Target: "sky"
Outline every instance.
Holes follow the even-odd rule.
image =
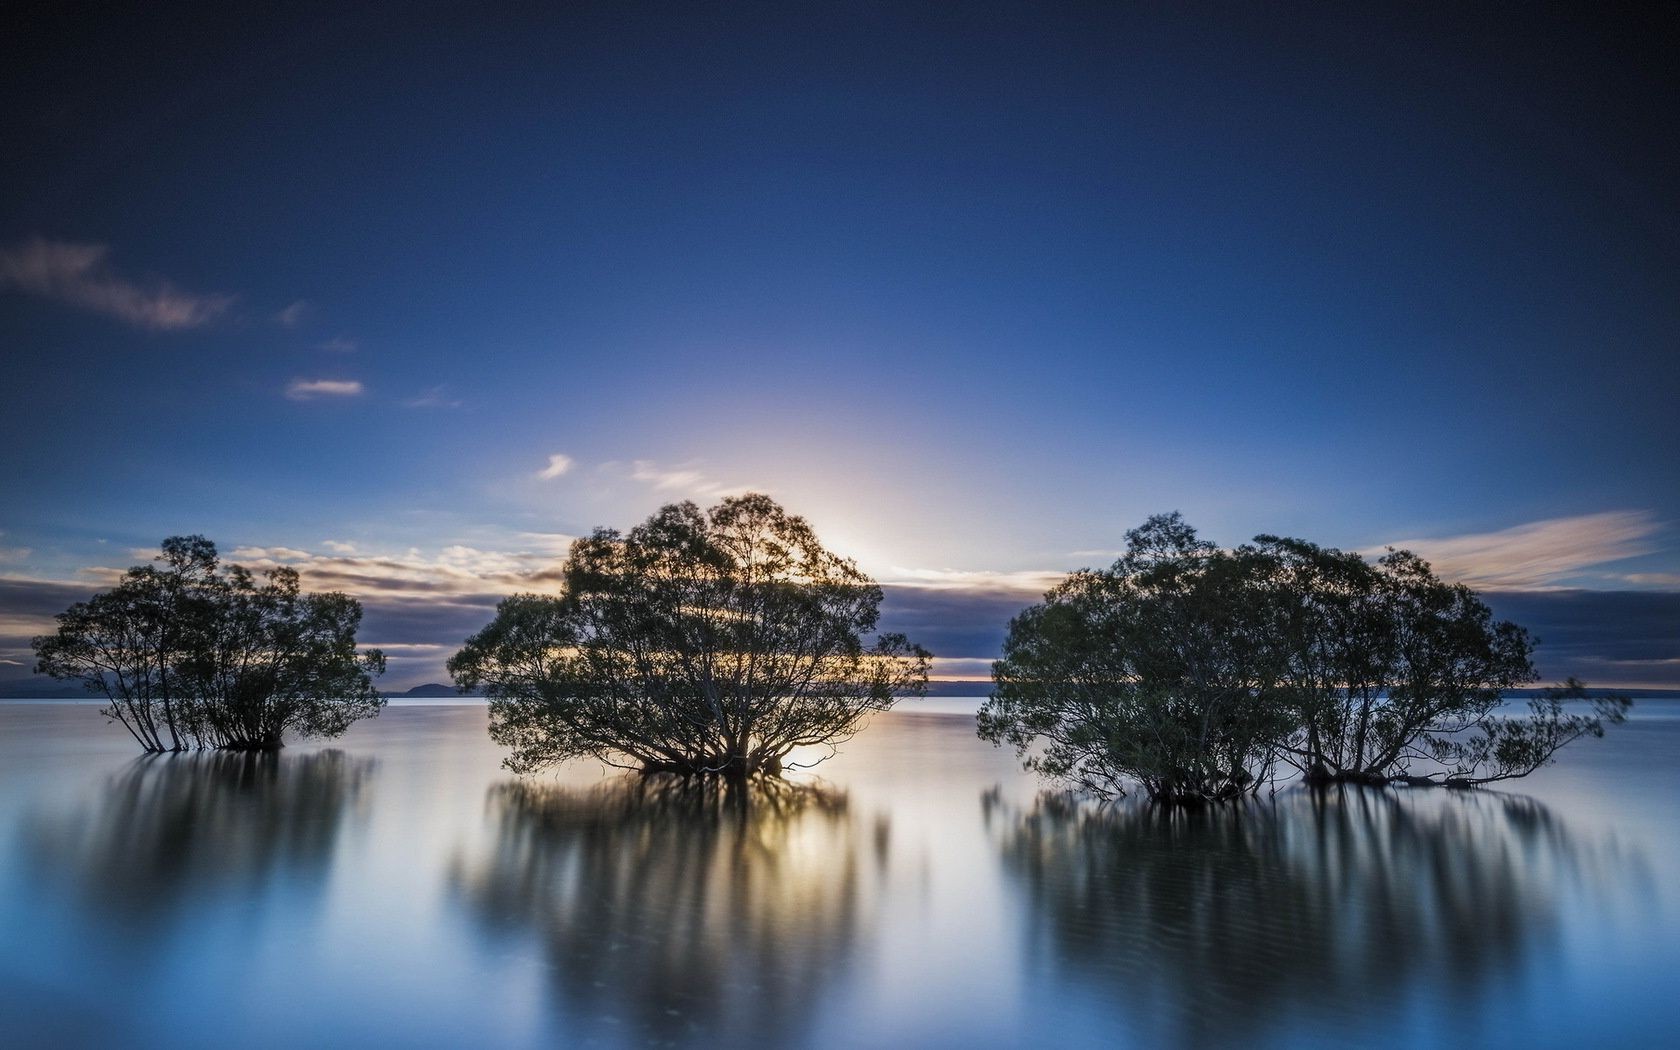
[[[1221,544],[1277,532],[1363,552],[1408,545],[1537,634],[1541,674],[1620,686],[1680,686],[1680,148],[1674,11],[1530,9],[1519,18],[1475,5],[861,4],[337,5],[251,12],[229,5],[19,9],[0,49],[0,680],[29,673],[28,638],[170,534],[203,533],[242,564],[299,566],[307,587],[350,590],[368,607],[362,639],[391,653],[390,687],[443,680],[442,662],[509,592],[547,588],[570,539],[600,525],[628,527],[669,501],[767,491],[887,586],[885,621],[931,648],[938,677],[985,677],[1011,616],[1066,570],[1104,563],[1148,514],[1176,510]]]

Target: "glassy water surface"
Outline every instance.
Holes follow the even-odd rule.
[[[500,770],[482,705],[395,706],[326,747],[293,746],[276,758],[213,755],[142,758],[86,704],[0,703],[0,1030],[7,1045],[818,1046],[1513,1046],[1646,1045],[1680,1038],[1674,979],[1680,954],[1680,704],[1649,700],[1630,722],[1505,792],[1281,793],[1236,813],[1166,815],[1126,803],[1099,809],[1055,796],[974,735],[971,717],[944,705],[883,715],[829,763],[750,797],[622,776],[581,764],[547,777],[517,779]]]

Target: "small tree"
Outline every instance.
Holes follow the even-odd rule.
[[[131,567],[115,587],[59,614],[56,634],[34,638],[38,673],[77,681],[110,701],[103,714],[124,725],[147,752],[207,747],[262,751],[281,747],[287,729],[301,736],[336,736],[357,719],[376,714],[382,705],[371,680],[385,668],[384,655],[377,650],[357,652],[355,636],[361,617],[360,604],[342,593],[302,594],[295,569],[273,569],[260,578],[237,564],[221,573],[214,545],[200,536],[166,538],[159,566]]]
[[[1501,710],[1505,692],[1534,681],[1533,640],[1521,626],[1497,619],[1473,589],[1439,579],[1425,561],[1408,551],[1391,551],[1372,564],[1357,555],[1293,539],[1262,535],[1249,550],[1277,596],[1288,654],[1287,684],[1297,729],[1279,753],[1311,781],[1371,783],[1398,781],[1466,786],[1524,776],[1549,763],[1563,745],[1622,721],[1632,701],[1616,694],[1591,700],[1578,680],[1540,693],[1524,717]],[[1564,700],[1591,701],[1591,713],[1564,713]]]
[[[237,564],[217,582],[212,607],[182,672],[193,683],[195,733],[209,745],[229,750],[271,750],[281,746],[286,730],[305,737],[336,737],[359,719],[377,715],[384,703],[373,686],[372,677],[384,671],[385,659],[379,650],[357,651],[355,638],[362,614],[360,603],[342,593],[301,593],[298,573],[292,568],[276,568],[259,577]]]
[[[158,565],[135,566],[127,570],[116,586],[57,615],[57,633],[32,639],[37,658],[36,673],[78,682],[109,701],[101,713],[124,726],[146,751],[183,751],[194,744],[190,728],[190,691],[177,671],[190,654],[192,639],[207,614],[206,591],[213,586],[218,558],[214,546],[200,535],[165,539]]]
[[[513,749],[505,764],[519,773],[581,755],[640,769],[740,776],[777,772],[797,746],[833,745],[852,734],[869,712],[889,709],[896,695],[924,689],[929,655],[899,635],[883,635],[866,647],[862,636],[874,629],[883,592],[857,565],[822,548],[808,524],[763,495],[730,497],[703,514],[693,503],[670,504],[625,535],[605,528],[576,543],[563,567],[564,589],[560,596],[515,595],[500,604],[495,619],[449,661],[449,670],[463,690],[484,684],[491,699],[491,736]]]

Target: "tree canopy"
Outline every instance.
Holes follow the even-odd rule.
[[[296,569],[277,567],[259,575],[237,564],[222,571],[215,546],[200,535],[165,539],[158,564],[131,567],[116,586],[59,614],[57,632],[34,639],[38,673],[80,682],[109,701],[103,713],[124,726],[147,752],[199,749],[269,750],[281,747],[286,731],[305,737],[335,737],[356,720],[377,714],[383,704],[371,680],[385,668],[384,654],[377,650],[358,651],[355,638],[362,614],[359,602],[341,593],[304,593]]]
[[[727,498],[704,513],[692,502],[667,505],[627,534],[604,528],[576,542],[562,568],[563,588],[556,596],[521,594],[501,602],[496,617],[449,661],[449,670],[463,690],[483,685],[490,696],[492,737],[513,750],[505,764],[521,773],[573,757],[592,757],[613,765],[687,773],[745,775],[777,772],[796,747],[832,746],[852,734],[870,712],[889,709],[897,695],[924,690],[929,654],[900,635],[886,634],[864,643],[876,625],[883,591],[853,563],[823,548],[808,524],[762,494]]]
[[[1156,516],[1127,534],[1127,551],[1108,569],[1074,573],[1012,621],[1001,660],[994,665],[995,692],[978,717],[979,734],[997,744],[1012,744],[1032,768],[1098,793],[1123,792],[1130,782],[1165,802],[1223,801],[1257,791],[1279,766],[1290,766],[1312,781],[1439,783],[1464,787],[1525,775],[1546,764],[1566,743],[1624,719],[1629,700],[1619,696],[1592,698],[1575,679],[1534,699],[1525,717],[1501,711],[1504,692],[1534,680],[1532,641],[1522,627],[1497,619],[1470,587],[1441,581],[1420,557],[1395,550],[1371,564],[1359,555],[1270,535],[1228,551],[1201,540],[1178,514]],[[1590,700],[1588,713],[1563,707],[1567,700]]]

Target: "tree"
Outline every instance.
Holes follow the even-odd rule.
[[[1012,744],[1029,767],[1099,794],[1124,793],[1124,782],[1137,781],[1152,799],[1183,804],[1233,799],[1257,791],[1272,766],[1276,744],[1290,728],[1280,685],[1283,670],[1267,591],[1252,585],[1248,558],[1202,542],[1178,514],[1156,516],[1127,534],[1127,552],[1110,570],[1076,572],[1011,622],[1002,659],[993,665],[995,692],[978,716],[979,735],[995,744]]]
[[[1563,701],[1587,699],[1578,681],[1542,694],[1523,717],[1502,710],[1504,692],[1534,680],[1531,637],[1520,626],[1497,619],[1470,587],[1441,581],[1416,554],[1393,550],[1373,564],[1359,555],[1289,538],[1264,536],[1228,552],[1204,543],[1176,514],[1154,517],[1127,535],[1128,552],[1108,570],[1075,573],[1012,622],[1002,659],[994,665],[995,694],[979,714],[978,733],[997,744],[1012,743],[1031,767],[1099,793],[1123,792],[1125,782],[1137,782],[1152,799],[1175,803],[1231,800],[1256,789],[1277,760],[1290,764],[1310,782],[1407,783],[1467,786],[1526,775],[1547,763],[1565,744],[1623,720],[1630,700],[1616,695],[1595,700],[1589,713],[1565,712]]]
[[[305,737],[337,737],[360,718],[376,716],[384,703],[373,686],[372,676],[384,671],[385,659],[379,650],[357,651],[355,639],[362,615],[360,603],[342,593],[301,593],[298,573],[292,568],[276,568],[259,577],[237,564],[216,582],[209,616],[181,673],[193,684],[193,733],[208,745],[231,750],[271,750],[281,747],[286,730]]]
[[[204,595],[215,575],[217,555],[214,546],[201,536],[166,538],[158,565],[134,566],[126,572],[116,586],[57,615],[58,632],[33,639],[37,673],[82,683],[88,690],[105,696],[109,704],[101,713],[123,725],[146,751],[185,750],[193,743],[186,725],[188,696],[176,670],[189,655],[190,637],[206,614]]]
[[[852,734],[870,712],[889,709],[896,695],[924,689],[929,655],[900,635],[882,635],[866,648],[862,637],[875,628],[883,592],[851,561],[824,549],[807,523],[761,494],[727,498],[704,514],[691,502],[667,505],[627,534],[603,528],[575,543],[563,567],[560,596],[516,595],[500,603],[495,618],[449,661],[449,670],[463,690],[484,685],[490,697],[492,737],[512,749],[506,765],[521,773],[574,757],[592,757],[613,765],[699,774],[775,774],[795,747],[835,744]]]
[[[1590,695],[1584,684],[1571,676],[1563,685],[1546,689],[1528,702],[1529,716],[1483,718],[1469,731],[1457,736],[1429,735],[1430,755],[1436,769],[1423,775],[1402,774],[1400,778],[1410,783],[1433,783],[1462,788],[1522,777],[1550,763],[1562,747],[1584,736],[1603,737],[1605,726],[1624,722],[1633,700],[1625,694]],[[1564,708],[1566,702],[1586,703],[1588,711],[1571,713]]]
[[[1524,776],[1547,764],[1564,745],[1586,735],[1601,736],[1605,725],[1623,722],[1631,700],[1618,694],[1592,699],[1578,680],[1540,693],[1523,717],[1501,709],[1506,691],[1534,682],[1533,641],[1521,626],[1497,619],[1473,589],[1441,580],[1424,560],[1407,551],[1391,551],[1371,564],[1358,555],[1292,539],[1261,535],[1250,550],[1279,600],[1289,654],[1286,681],[1296,715],[1296,732],[1280,747],[1280,755],[1313,782],[1478,784]],[[1591,714],[1564,713],[1564,700],[1589,701]]]
[[[277,568],[259,577],[239,565],[220,572],[215,546],[201,536],[166,538],[158,566],[135,566],[113,588],[59,614],[57,633],[34,639],[38,673],[76,681],[110,701],[102,713],[125,726],[147,752],[212,747],[231,750],[279,749],[287,730],[303,736],[335,737],[356,720],[376,714],[383,704],[371,682],[386,666],[379,650],[357,651],[355,636],[361,617],[360,604],[342,593],[303,594],[295,569]]]

